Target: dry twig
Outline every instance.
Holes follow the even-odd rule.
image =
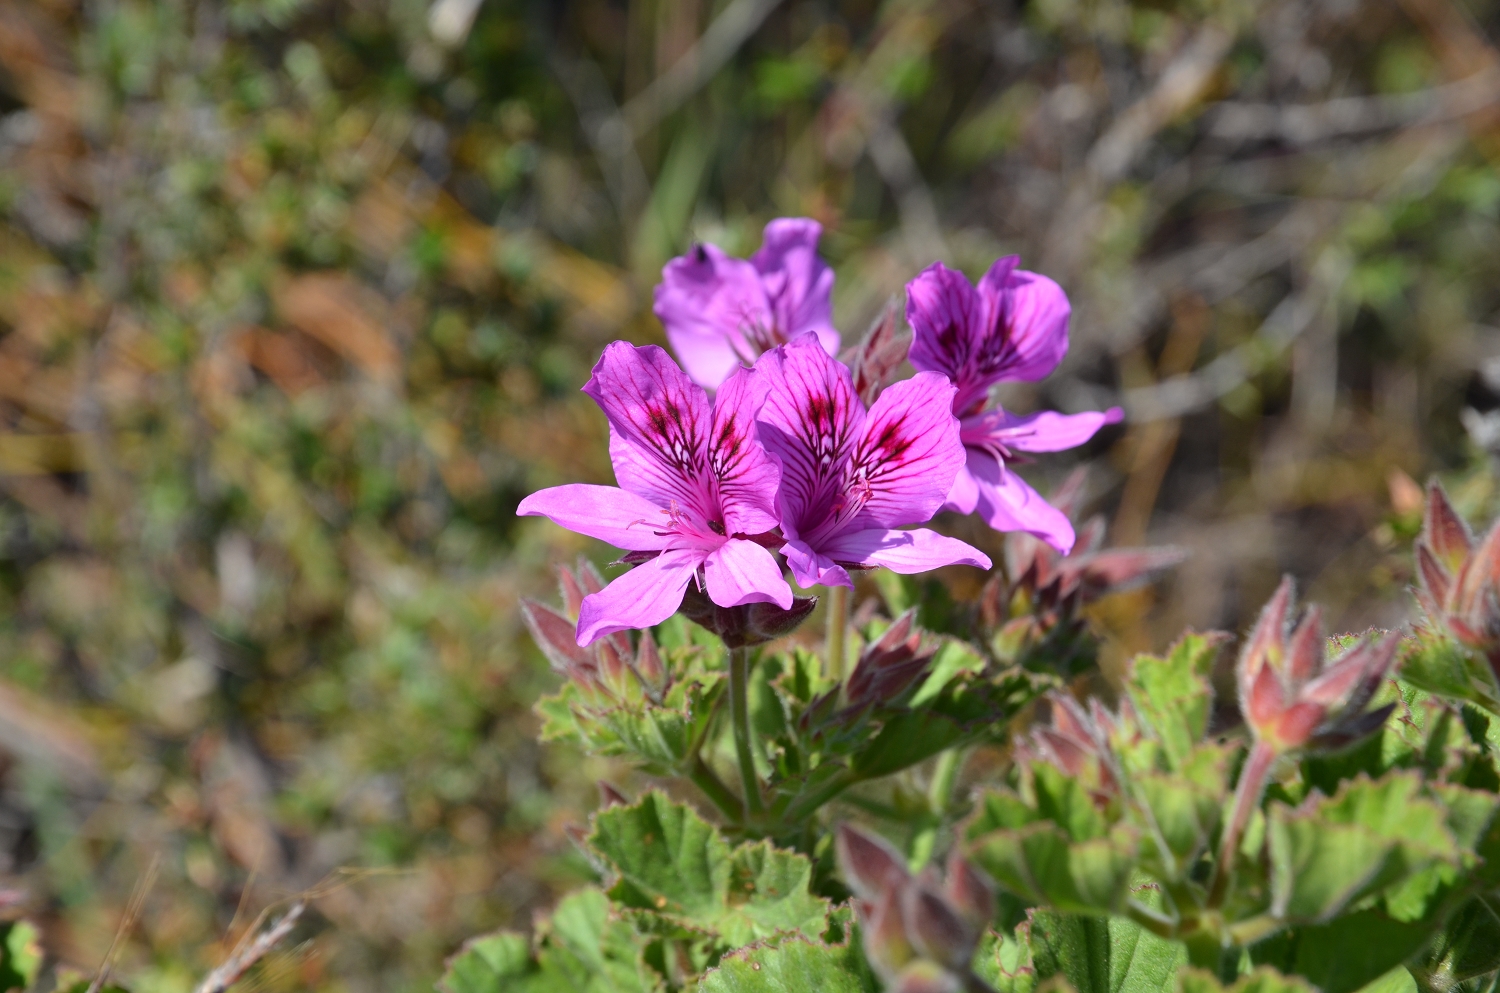
[[[236,982],[256,963],[287,937],[307,908],[307,900],[303,898],[295,901],[285,915],[231,955],[229,959],[210,973],[196,989],[194,993],[223,993]]]

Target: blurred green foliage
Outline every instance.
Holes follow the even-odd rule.
[[[1484,414],[1500,402],[1500,371],[1475,372],[1500,351],[1500,116],[1473,76],[1494,71],[1497,13],[1490,0],[1310,3],[886,0],[15,0],[0,9],[0,878],[44,926],[46,947],[83,969],[100,962],[153,855],[162,871],[115,969],[138,991],[185,991],[226,953],[236,912],[326,881],[324,932],[261,979],[272,986],[425,989],[463,937],[524,919],[588,873],[560,830],[583,819],[605,766],[538,745],[530,703],[556,684],[516,622],[516,596],[545,586],[548,561],[602,550],[512,511],[525,492],[562,481],[608,481],[604,424],[577,391],[605,340],[658,340],[648,301],[660,264],[699,237],[745,254],[768,217],[803,213],[823,220],[846,341],[935,256],[974,270],[1012,249],[1065,284],[1075,302],[1073,357],[1045,394],[1017,388],[1006,403],[1079,409],[1124,399],[1132,421],[1084,454],[1109,453],[1097,496],[1122,544],[1172,540],[1199,551],[1159,606],[1143,591],[1099,615],[1123,653],[1187,624],[1236,626],[1286,568],[1356,624],[1399,621],[1385,607],[1409,578],[1395,553],[1411,535],[1400,475],[1471,464],[1468,512],[1491,499]],[[1191,403],[1154,384],[1187,374]],[[999,539],[951,524],[992,551]]]

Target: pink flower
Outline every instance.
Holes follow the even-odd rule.
[[[670,344],[690,377],[708,390],[716,389],[737,367],[753,364],[761,353],[813,331],[828,354],[836,354],[841,340],[832,324],[830,295],[835,274],[815,253],[822,226],[809,219],[777,219],[766,225],[762,247],[748,260],[730,258],[715,246],[699,244],[688,255],[673,259],[663,269],[663,282],[655,288],[654,311],[665,327]]]
[[[754,370],[770,383],[770,393],[758,417],[761,441],[783,466],[778,502],[786,544],[782,550],[799,585],[853,585],[845,567],[870,568],[882,565],[900,573],[916,573],[957,562],[989,569],[990,559],[969,545],[926,529],[896,530],[899,526],[926,522],[941,506],[964,459],[958,424],[950,410],[954,387],[936,373],[920,373],[885,390],[867,412],[856,394],[849,369],[827,355],[816,336],[809,334],[763,355]]]
[[[1075,541],[1070,521],[1006,466],[1020,452],[1054,452],[1074,447],[1090,439],[1101,426],[1121,420],[1121,409],[1068,415],[1045,411],[1020,417],[998,408],[985,410],[990,387],[1001,381],[1035,381],[1050,375],[1067,351],[1070,305],[1059,285],[1044,276],[1017,269],[1017,255],[998,259],[975,288],[963,275],[936,262],[907,285],[907,317],[915,335],[909,356],[914,368],[945,374],[956,387],[952,410],[961,420],[966,462],[947,497],[946,508],[966,514],[976,512],[995,530],[1030,532],[1066,554]]]
[[[649,627],[667,619],[678,609],[689,583],[697,576],[713,603],[727,607],[766,601],[790,609],[794,597],[771,552],[760,541],[779,544],[770,534],[777,526],[774,498],[781,472],[756,438],[755,416],[767,397],[768,384],[752,370],[740,370],[723,383],[712,406],[704,390],[690,382],[662,348],[614,342],[606,348],[584,389],[602,408],[610,425],[610,455],[620,487],[572,484],[542,490],[521,501],[518,515],[541,515],[564,527],[636,553],[656,553],[581,602],[577,633],[579,646],[625,629]]]

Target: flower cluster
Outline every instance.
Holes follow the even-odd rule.
[[[919,526],[945,508],[980,515],[997,530],[1030,532],[1066,554],[1075,539],[1066,515],[1051,507],[1007,467],[1021,453],[1056,451],[1083,443],[1120,411],[1066,416],[1048,412],[1019,416],[987,404],[989,388],[1005,380],[1039,380],[1055,367],[1067,349],[1068,300],[1053,281],[1017,269],[1014,256],[996,262],[977,288],[939,263],[920,274],[906,289],[913,377],[890,385],[866,383],[835,357],[840,339],[831,322],[832,270],[816,255],[820,226],[809,220],[781,219],[767,225],[763,247],[749,260],[733,259],[709,245],[667,264],[654,303],[682,367],[659,347],[615,342],[606,348],[585,388],[607,417],[617,487],[571,484],[532,493],[517,509],[623,548],[633,570],[581,601],[576,636],[580,646],[623,630],[657,625],[678,610],[691,584],[718,608],[797,609],[782,563],[799,586],[853,586],[851,571],[881,567],[908,574],[959,563],[989,569],[989,557],[965,543]],[[898,364],[882,343],[881,377]]]

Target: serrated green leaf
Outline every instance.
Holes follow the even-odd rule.
[[[1187,950],[1181,943],[1160,938],[1126,918],[1091,918],[1045,911],[1032,914],[1027,935],[1037,981],[1061,975],[1080,993],[1156,993],[1171,988],[1181,967],[1187,963]]]
[[[827,901],[809,892],[812,864],[802,855],[772,847],[769,842],[746,843],[732,850],[719,832],[686,806],[672,803],[664,794],[652,791],[633,804],[613,806],[597,814],[589,843],[620,875],[610,894],[625,907],[651,912],[686,927],[717,936],[722,946],[733,947],[788,932],[816,935],[826,927]]]
[[[1325,922],[1354,900],[1399,882],[1439,862],[1458,864],[1458,853],[1441,806],[1418,795],[1420,780],[1412,773],[1394,773],[1377,781],[1362,777],[1346,783],[1333,798],[1314,797],[1294,811],[1282,804],[1271,805],[1267,831],[1271,860],[1272,909],[1274,914],[1290,921]]]
[[[529,942],[524,936],[508,930],[470,939],[448,961],[446,970],[437,987],[444,993],[498,993],[515,985],[514,981],[535,970]]]
[[[864,964],[861,953],[851,945],[831,945],[800,938],[791,938],[774,945],[756,945],[740,949],[725,956],[717,967],[704,974],[697,987],[700,993],[878,993],[879,987]]]
[[[1194,968],[1186,968],[1181,971],[1178,980],[1178,993],[1318,993],[1315,989],[1299,977],[1283,975],[1274,969],[1263,966],[1242,977],[1226,988],[1209,972]]]
[[[1032,958],[1028,935],[1024,926],[1019,936],[989,931],[982,941],[974,963],[975,973],[999,993],[1031,993],[1038,981]]]
[[[598,889],[589,888],[572,893],[561,901],[544,929],[538,957],[538,974],[528,977],[520,988],[527,993],[653,993],[664,988],[662,978],[644,962],[645,937],[635,931],[631,924],[612,909],[606,896]]]
[[[663,793],[652,791],[643,795],[635,804],[610,806],[596,815],[588,844],[612,864],[621,877],[611,894],[624,905],[706,920],[726,905],[731,867],[730,847],[717,830],[685,805],[672,803]]]
[[[1187,759],[1193,748],[1204,736],[1212,703],[1212,690],[1209,680],[1215,660],[1227,637],[1219,633],[1203,634],[1188,632],[1163,657],[1140,655],[1131,661],[1126,676],[1126,690],[1138,714],[1155,733],[1172,768],[1176,768]]]
[[[758,843],[742,845],[733,852],[728,905],[714,924],[726,943],[732,946],[742,945],[780,933],[797,932],[810,936],[817,935],[827,927],[828,901],[809,892],[812,864],[802,855],[773,847],[767,840]]]
[[[1074,843],[1055,823],[1040,822],[1017,829],[995,831],[979,839],[972,847],[969,856],[1006,889],[1030,902],[1074,913],[1101,914],[1122,908],[1129,891],[1130,877],[1136,861],[1137,839],[1133,830],[1121,824],[1106,837]]]
[[[930,674],[911,699],[910,706],[919,707],[935,697],[953,680],[962,674],[975,674],[983,672],[987,664],[986,659],[966,643],[955,639],[947,639],[942,645],[934,657]]]
[[[1036,763],[1031,766],[1032,778],[1031,786],[1038,815],[1057,824],[1075,841],[1085,841],[1101,837],[1108,831],[1108,823],[1088,792],[1077,778],[1066,775],[1063,771],[1048,763]]]
[[[964,832],[966,840],[973,840],[995,830],[1017,828],[1036,822],[1040,816],[1035,810],[1014,794],[1007,791],[991,790],[980,795],[973,815],[965,826]]]
[[[1451,699],[1473,703],[1493,713],[1500,714],[1500,690],[1488,665],[1455,641],[1426,633],[1414,642],[1403,655],[1400,666],[1401,680],[1425,691]]]

